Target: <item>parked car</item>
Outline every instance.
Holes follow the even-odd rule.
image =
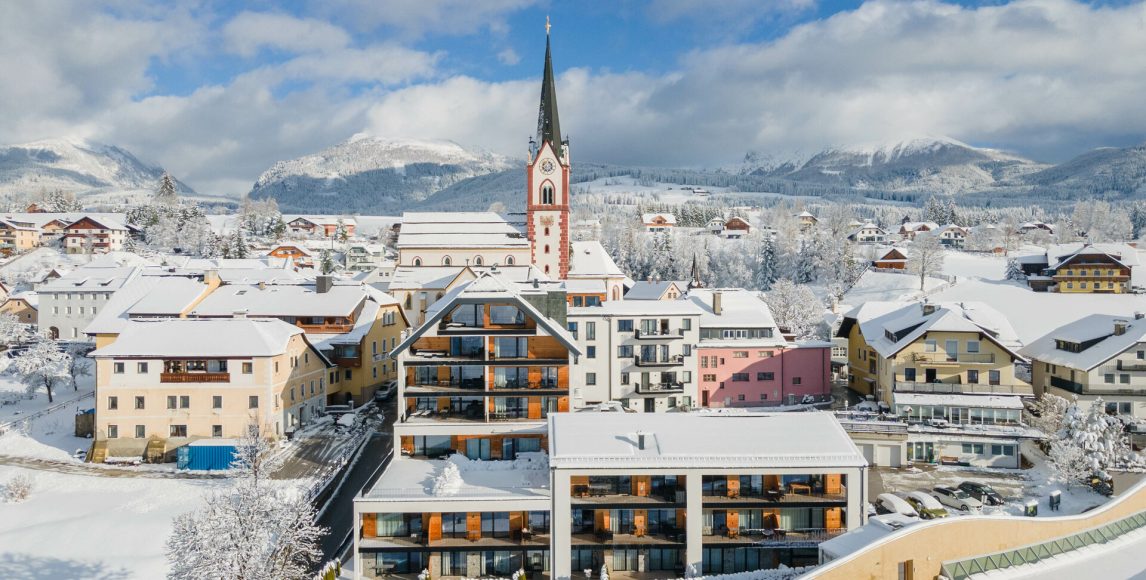
[[[949,513],[935,498],[922,491],[914,491],[907,494],[906,500],[919,514],[922,519],[935,519],[948,517]]]
[[[918,512],[906,501],[902,498],[891,493],[885,493],[878,495],[875,503],[875,507],[878,514],[886,514],[897,513],[906,516],[915,517],[919,516]]]
[[[968,481],[964,481],[959,484],[958,488],[964,491],[984,505],[997,506],[1001,506],[1005,504],[1004,498],[995,490],[990,485]]]
[[[982,503],[963,490],[946,486],[938,486],[933,488],[932,495],[943,505],[969,513],[979,513],[982,509]]]
[[[391,380],[381,386],[375,391],[374,395],[375,401],[383,401],[392,398],[396,392],[396,381]]]

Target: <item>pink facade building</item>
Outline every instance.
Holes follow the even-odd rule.
[[[705,312],[700,319],[700,339],[697,349],[698,404],[702,407],[755,407],[798,403],[809,395],[820,401],[831,395],[831,342],[817,342],[793,343],[784,339],[767,306],[754,293],[740,289],[694,290],[687,296]]]

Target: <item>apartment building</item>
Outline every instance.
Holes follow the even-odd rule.
[[[69,224],[64,228],[63,243],[66,254],[92,254],[122,251],[128,238],[136,229],[127,223],[108,216],[85,216]]]
[[[25,252],[40,245],[40,230],[32,223],[0,218],[0,251],[7,255]]]
[[[568,330],[575,338],[582,354],[576,358],[571,370],[575,377],[573,396],[575,408],[611,401],[618,401],[627,408],[641,412],[660,412],[694,406],[698,396],[696,345],[699,341],[699,319],[703,311],[689,300],[622,300],[607,302],[595,307],[570,308],[568,312]]]
[[[91,352],[96,362],[96,438],[111,456],[137,456],[158,446],[163,460],[172,460],[175,448],[201,438],[238,438],[254,423],[275,436],[283,436],[309,421],[325,408],[326,370],[333,364],[308,340],[301,329],[278,320],[241,318],[213,320],[177,319],[134,320],[126,324],[114,341]]]
[[[1021,351],[1031,362],[1033,387],[1037,396],[1050,393],[1067,398],[1077,397],[1080,403],[1089,406],[1096,398],[1101,398],[1108,413],[1136,418],[1146,418],[1146,322],[1140,314],[1124,317],[1101,314],[1093,314],[1060,327],[1037,339]]]
[[[639,573],[662,577],[735,573],[784,566],[816,565],[819,543],[862,525],[866,522],[867,462],[833,416],[826,413],[717,415],[713,414],[641,414],[588,412],[553,415],[549,421],[549,465],[552,476],[552,512],[550,520],[552,578],[580,578],[584,569],[597,574],[603,566],[612,574]]]
[[[432,306],[423,325],[409,333],[392,353],[399,365],[399,419],[394,428],[398,453],[375,485],[355,501],[355,547],[358,578],[376,578],[393,575],[411,578],[428,569],[432,577],[510,576],[520,568],[533,575],[549,572],[549,509],[546,418],[569,410],[570,359],[581,352],[564,326],[566,299],[559,284],[520,285],[488,272],[450,292]]]
[[[821,402],[831,395],[831,344],[819,341],[791,342],[785,340],[775,322],[767,305],[753,292],[742,289],[692,289],[686,299],[701,309],[699,340],[697,345],[699,398],[698,407],[748,407],[799,403],[809,397]]]

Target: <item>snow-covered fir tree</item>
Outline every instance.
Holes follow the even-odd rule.
[[[154,196],[157,202],[167,204],[173,204],[178,202],[178,197],[177,188],[174,180],[169,173],[165,171],[160,179],[159,183]]]
[[[1027,276],[1023,271],[1017,259],[1013,258],[1007,259],[1005,274],[1005,279],[1017,281],[1027,281]]]
[[[1094,476],[1107,479],[1111,468],[1138,467],[1142,462],[1141,457],[1132,450],[1122,422],[1117,418],[1106,413],[1103,399],[1097,398],[1090,403],[1089,409],[1083,410],[1075,400],[1064,413],[1062,426],[1052,444],[1052,459],[1063,474],[1075,474],[1074,467],[1059,464],[1077,460],[1065,454],[1062,459],[1054,454],[1056,448],[1060,454],[1069,447],[1081,449],[1081,454],[1071,454],[1082,457],[1086,472],[1083,476]]]

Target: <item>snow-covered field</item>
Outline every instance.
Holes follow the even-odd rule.
[[[842,304],[849,306],[858,306],[871,301],[884,301],[907,300],[920,296],[918,276],[885,272],[867,271],[860,279],[844,296]],[[947,284],[938,278],[927,278],[924,289],[930,291]]]
[[[0,465],[0,486],[18,474],[32,477],[33,487],[30,497],[22,503],[0,503],[0,578],[41,578],[156,579],[166,576],[164,544],[170,532],[172,518],[195,507],[206,491],[226,481],[96,476],[53,472]]]
[[[80,376],[77,381],[79,390],[75,391],[67,384],[58,385],[54,390],[55,402],[49,405],[46,393],[40,389],[29,395],[26,387],[11,375],[3,374],[0,378],[0,425],[9,424],[50,407],[56,410],[0,434],[0,455],[67,461],[72,461],[72,455],[78,449],[87,450],[90,446],[90,439],[74,437],[75,416],[77,412],[93,408],[94,400],[91,395],[94,388],[94,376]]]

